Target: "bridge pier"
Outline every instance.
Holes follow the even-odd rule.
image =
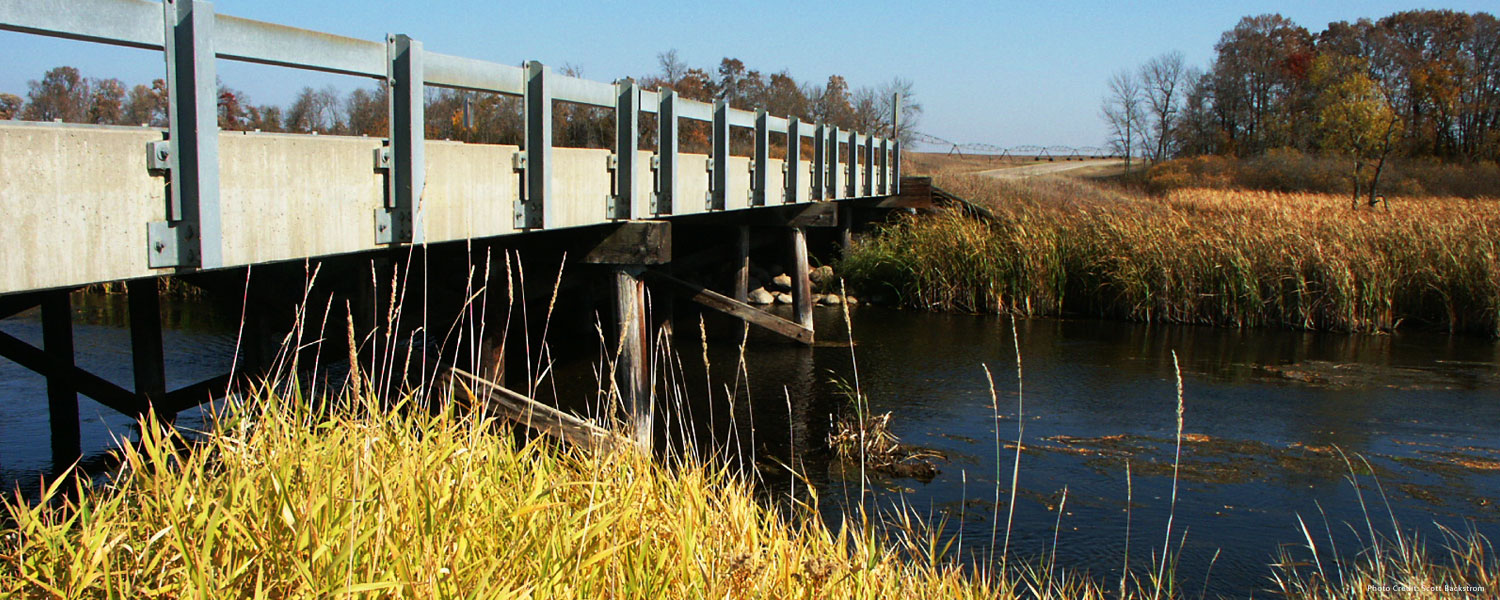
[[[143,279],[126,282],[128,310],[130,325],[131,350],[135,392],[158,416],[162,422],[171,422],[176,415],[163,405],[166,392],[165,368],[158,283],[156,279]]]

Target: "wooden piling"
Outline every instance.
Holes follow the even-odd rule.
[[[852,244],[853,206],[848,203],[843,203],[839,210],[838,223],[839,239],[841,256],[847,256],[849,249]]]
[[[742,303],[748,302],[750,261],[749,256],[751,239],[749,226],[741,225],[738,229],[737,260],[737,269],[734,292],[734,299]]]
[[[60,472],[74,464],[81,456],[79,409],[76,389],[70,376],[59,369],[48,373],[46,378],[53,463],[54,472]],[[75,366],[72,324],[72,314],[68,291],[47,292],[41,304],[44,351],[58,364],[70,370]]]
[[[791,227],[790,231],[791,243],[791,264],[789,268],[794,311],[794,320],[803,327],[813,331],[811,288],[809,277],[808,255],[806,237],[804,229],[800,227]]]
[[[646,288],[637,268],[620,267],[614,270],[616,294],[616,319],[619,335],[619,357],[616,369],[616,378],[620,397],[629,416],[633,437],[639,447],[649,452],[652,447],[652,431],[654,420],[654,409],[650,386],[650,359]]]

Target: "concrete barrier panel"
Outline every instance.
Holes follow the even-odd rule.
[[[42,124],[0,123],[0,226],[0,236],[8,248],[0,254],[0,293],[79,285],[160,274],[147,268],[147,223],[165,219],[165,179],[147,173],[147,143],[164,138],[160,129]]]
[[[426,226],[426,242],[434,243],[514,233],[514,207],[520,183],[520,175],[513,167],[512,157],[520,150],[518,146],[428,141],[425,146],[426,162],[426,187],[422,202]]]
[[[228,132],[220,134],[220,194],[223,223],[224,258],[225,266],[242,265],[362,251],[375,247],[374,210],[384,204],[384,175],[375,168],[374,150],[382,145],[379,138]]]

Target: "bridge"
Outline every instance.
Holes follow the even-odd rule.
[[[196,0],[0,0],[0,29],[159,52],[170,100],[168,128],[0,122],[0,235],[10,246],[0,257],[0,319],[40,305],[44,340],[42,349],[0,333],[0,355],[47,377],[55,463],[65,466],[78,456],[78,393],[125,414],[171,414],[228,392],[239,373],[231,373],[176,390],[166,390],[156,279],[169,275],[243,302],[247,321],[306,295],[301,283],[310,264],[335,265],[329,307],[349,303],[372,315],[387,293],[369,269],[420,266],[435,277],[441,269],[469,283],[463,257],[478,245],[570,254],[573,263],[600,265],[615,291],[623,395],[639,429],[650,430],[647,284],[800,341],[813,342],[807,263],[809,228],[829,228],[846,239],[853,207],[882,203],[900,191],[901,146],[879,132],[846,131],[830,125],[681,98],[670,89],[646,90],[629,78],[606,83],[559,74],[538,61],[515,66],[425,51],[421,41],[397,34],[373,42],[214,13],[212,3]],[[354,76],[383,83],[389,91],[387,138],[221,131],[217,123],[217,59]],[[134,389],[127,389],[74,365],[68,293],[101,282],[125,282],[129,297]],[[524,139],[520,145],[486,145],[424,139],[424,91],[434,87],[519,96],[524,110]],[[706,237],[731,240],[740,269],[734,290],[721,293],[672,276],[674,226],[678,232],[739,230],[737,235]],[[790,254],[795,315],[788,321],[744,305],[748,255],[755,240],[783,245]],[[561,102],[614,112],[613,148],[560,148],[553,143],[554,106]],[[678,150],[682,127],[693,121],[711,127],[711,152],[699,155]],[[290,324],[260,324],[262,342],[279,340]],[[730,138],[754,139],[748,157],[731,153]],[[379,319],[366,318],[365,332],[382,328]]]
[[[1040,145],[1030,144],[1010,146],[1002,146],[985,143],[957,143],[932,135],[918,132],[914,137],[916,142],[947,151],[948,155],[962,156],[966,153],[991,156],[1001,159],[1009,158],[1017,160],[1049,161],[1064,160],[1086,160],[1121,157],[1112,149],[1096,146]]]

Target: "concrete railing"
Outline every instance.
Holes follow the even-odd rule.
[[[209,269],[356,252],[403,244],[434,243],[629,220],[797,203],[895,194],[899,175],[900,144],[892,140],[812,122],[682,99],[670,90],[646,91],[630,79],[604,83],[557,74],[536,61],[519,67],[424,51],[421,42],[398,34],[377,43],[213,13],[212,3],[192,0],[0,0],[0,29],[164,52],[170,105],[168,129],[11,122],[0,124],[0,195],[7,209],[0,234],[15,245],[0,257],[0,294],[157,275],[183,269]],[[389,86],[389,139],[219,131],[215,58],[374,78]],[[426,85],[523,97],[525,132],[520,147],[424,140],[424,92]],[[614,110],[615,144],[610,150],[552,147],[552,103],[567,102]],[[711,123],[713,148],[708,156],[677,151],[682,119]],[[638,147],[640,114],[656,114],[658,148],[651,152]],[[753,130],[754,148],[750,157],[730,155],[729,138],[733,127]],[[783,159],[772,158],[772,132],[781,134]],[[811,140],[812,156],[803,156],[803,140]]]

